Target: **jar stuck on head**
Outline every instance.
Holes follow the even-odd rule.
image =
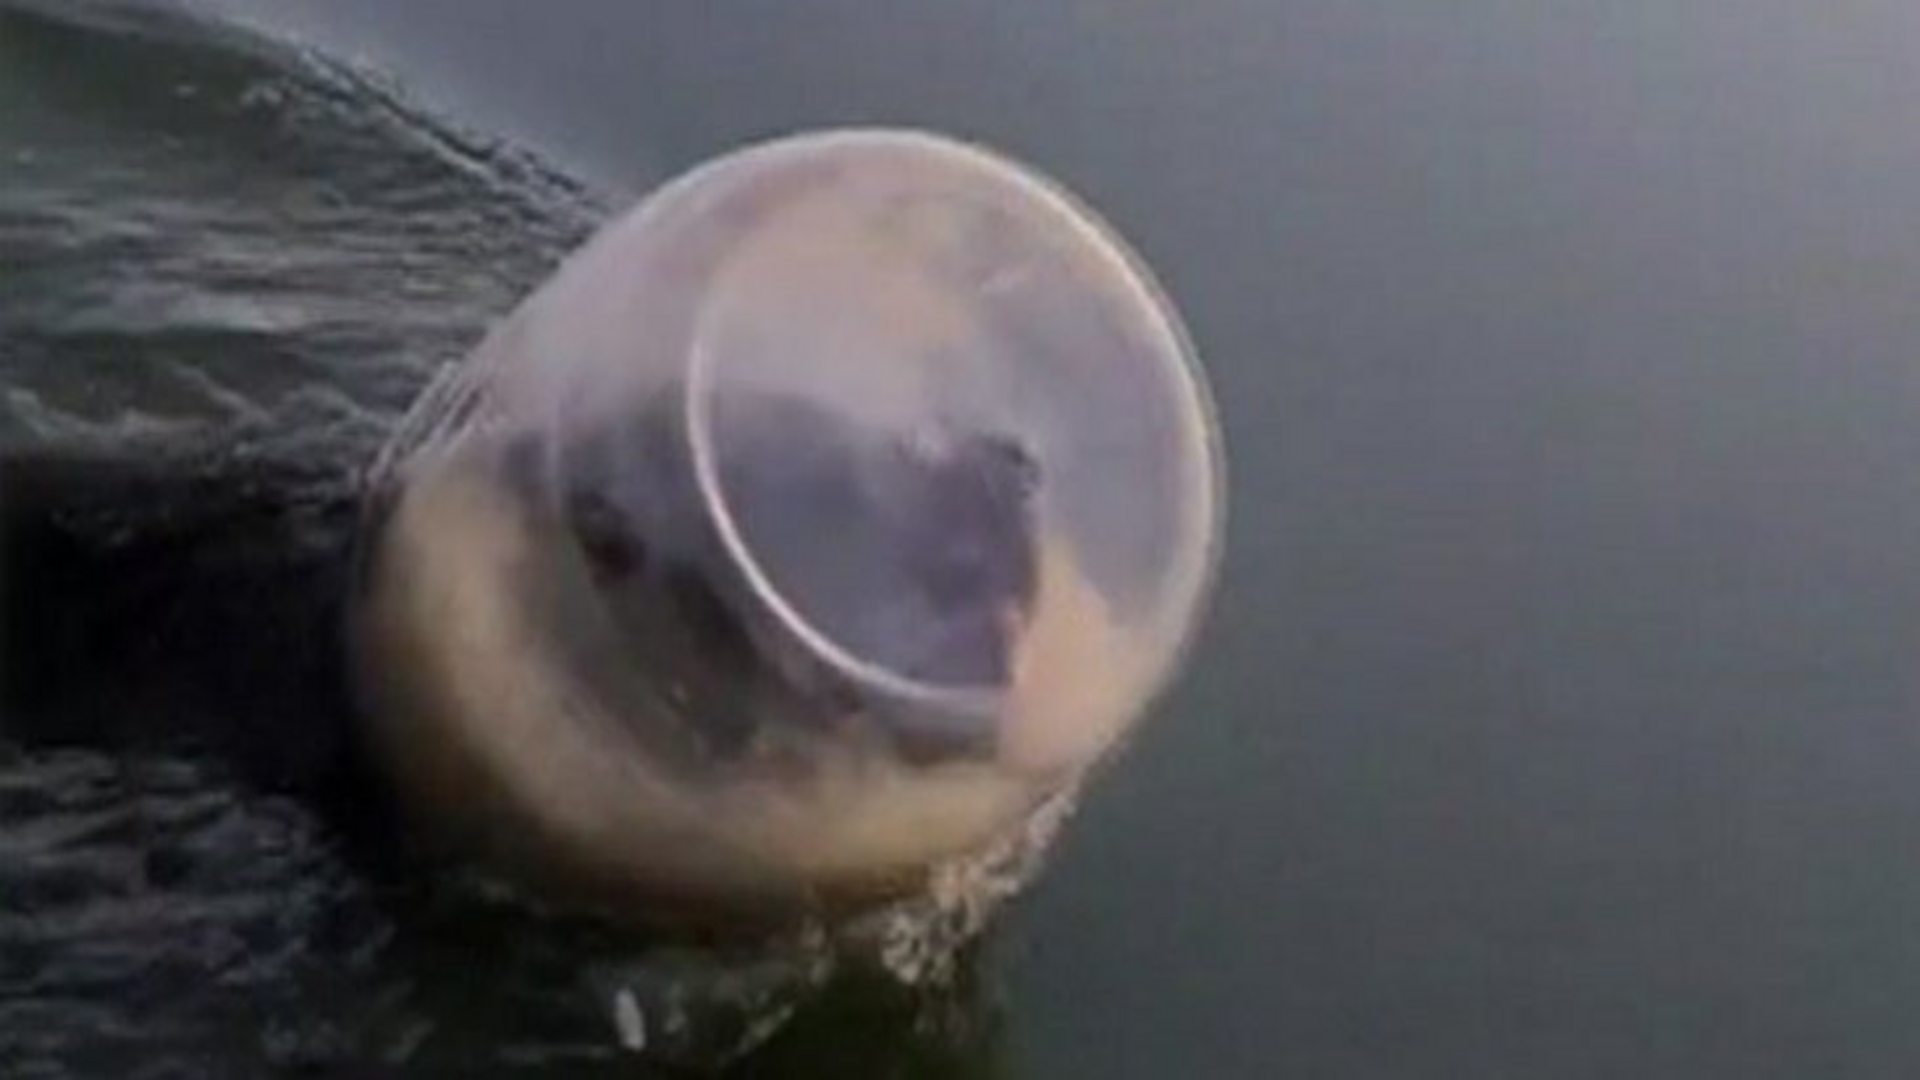
[[[644,918],[690,911],[776,917],[915,889],[930,867],[976,850],[1077,780],[1114,745],[1176,668],[1211,581],[1221,516],[1219,441],[1203,381],[1171,305],[1113,233],[1054,185],[990,153],[922,133],[853,130],[800,136],[730,154],[671,183],[591,241],[424,397],[376,468],[354,631],[370,727],[405,799],[465,844],[561,894],[575,892]]]

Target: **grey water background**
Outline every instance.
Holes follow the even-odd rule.
[[[76,413],[111,431],[123,405],[174,418],[263,408],[349,432],[393,406],[598,215],[682,167],[743,140],[822,123],[913,123],[983,138],[1058,175],[1104,210],[1144,253],[1186,311],[1219,396],[1232,462],[1229,551],[1219,601],[1188,677],[1086,800],[1039,884],[998,926],[981,965],[988,1019],[918,1044],[863,1014],[820,1025],[784,1068],[1037,1076],[1905,1076],[1920,1068],[1920,682],[1920,423],[1920,10],[1904,3],[1213,0],[1202,3],[511,3],[506,0],[220,0],[226,16],[355,61],[497,145],[422,135],[374,82],[302,90],[269,68],[211,77],[205,41],[185,44],[187,78],[104,49],[112,30],[11,49],[20,20],[0,22],[0,305],[9,438],[66,438]],[[199,994],[211,1018],[144,1033],[232,1073],[326,1051],[355,997],[389,995],[378,1047],[464,1045],[502,1069],[597,1059],[606,1034],[565,997],[539,938],[386,914],[298,813],[197,782],[198,760],[142,763],[146,821],[211,820],[185,836],[210,847],[189,896],[87,905],[24,949],[60,992],[0,993],[0,1031],[114,1030],[145,1014],[114,995]],[[112,887],[117,833],[61,847],[43,835],[126,781],[119,758],[28,750],[1,757],[0,800],[70,803],[64,817],[31,807],[0,843],[69,861],[0,860],[54,896]],[[526,989],[455,989],[441,969],[463,965]],[[133,975],[113,971],[115,934],[150,945]],[[186,267],[187,295],[158,295],[167,265]],[[514,155],[512,144],[582,184],[579,193]],[[120,283],[96,276],[119,260],[148,268]],[[24,257],[20,236],[67,237]]]

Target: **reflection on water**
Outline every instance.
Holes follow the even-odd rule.
[[[440,1070],[630,1075],[635,1063],[728,1064],[743,1075],[841,1074],[854,1064],[912,1075],[976,1075],[994,1069],[998,1019],[971,956],[911,956],[926,937],[875,924],[880,959],[863,967],[808,939],[724,963],[533,913],[477,883],[420,880],[392,848],[341,829],[294,779],[267,783],[231,769],[209,732],[270,731],[280,716],[189,717],[178,703],[102,693],[57,716],[13,714],[0,721],[0,1056],[8,1076],[249,1074],[264,1068],[398,1062]],[[0,445],[13,451],[231,441],[248,452],[352,471],[432,368],[453,356],[576,241],[599,212],[591,197],[525,158],[425,120],[377,83],[310,56],[136,6],[12,2],[0,12],[0,385]],[[885,965],[928,974],[915,988],[884,972]],[[289,710],[305,723],[345,724],[345,717]],[[116,710],[110,721],[78,715],[87,708]],[[331,754],[340,740],[299,742]]]

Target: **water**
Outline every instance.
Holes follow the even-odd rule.
[[[346,834],[298,789],[243,776],[203,734],[314,719],[266,701],[258,717],[181,718],[179,702],[133,701],[121,722],[0,719],[0,1071],[9,1076],[202,1076],[403,1064],[418,1070],[572,1075],[684,1065],[778,1072],[836,1060],[831,1032],[875,1024],[867,1044],[901,1068],[969,1071],[994,1049],[991,1003],[940,940],[970,936],[978,917],[957,900],[934,915],[907,909],[859,928],[876,959],[863,970],[804,940],[723,963],[595,927],[541,917],[479,884],[445,883],[392,864],[394,852]],[[586,191],[526,157],[439,125],[367,76],[297,49],[145,7],[0,6],[0,223],[7,287],[0,301],[0,440],[13,450],[223,444],[235,455],[290,455],[357,468],[433,369],[459,354],[579,239],[601,211]]]
[[[14,256],[21,206],[65,205],[91,222],[144,203],[166,222],[220,214],[300,221],[299,189],[351,191],[384,238],[401,222],[470,214],[512,226],[445,229],[310,279],[286,320],[345,303],[371,316],[286,333],[230,334],[204,365],[294,355],[221,374],[246,399],[327,391],[378,415],[543,268],[585,218],[724,146],[801,125],[902,120],[985,137],[1085,191],[1145,251],[1189,316],[1220,396],[1235,473],[1225,591],[1190,678],[1085,802],[1036,889],[1006,917],[958,990],[928,1002],[863,984],[824,996],[744,1069],[793,1075],[1238,1076],[1903,1076],[1920,1060],[1910,1007],[1920,989],[1920,681],[1920,483],[1920,306],[1920,145],[1907,129],[1920,20],[1906,4],[1634,0],[1610,5],[1253,0],[1187,5],[573,3],[535,8],[502,0],[225,0],[234,16],[397,73],[428,110],[513,139],[586,185],[585,207],[481,140],[439,134],[377,83],[320,79],[336,125],[293,125],[256,144],[210,109],[287,66],[240,62],[202,34],[164,44],[109,26],[63,63],[0,54],[0,127],[122,165],[41,173],[54,193],[27,199],[16,157],[4,157],[5,383],[99,424],[224,413],[159,363],[197,350],[75,346],[56,363],[21,360],[21,305],[44,324],[124,259],[49,276]],[[7,842],[42,843],[55,901],[119,916],[112,934],[6,921],[4,1031],[103,1055],[143,1053],[239,1073],[353,1046],[464,1066],[603,1059],[619,1045],[616,1014],[577,973],[596,943],[466,912],[394,905],[292,805],[229,791],[226,813],[277,839],[260,879],[238,841],[193,881],[276,896],[264,943],[200,953],[98,884],[127,845],[41,810],[8,808]],[[112,806],[163,806],[183,773],[218,788],[216,764],[10,747],[36,806],[91,790],[67,768],[127,772],[145,786]],[[411,257],[437,260],[411,279],[440,299],[403,304],[360,284]],[[172,983],[89,957],[128,938]],[[7,438],[68,430],[12,395]],[[177,98],[162,89],[237,64],[228,94]],[[223,991],[221,957],[292,956],[285,975],[258,964]],[[172,172],[141,165],[170,132],[193,144]],[[376,336],[318,356],[316,332]],[[203,252],[217,232],[183,227],[172,241]],[[134,343],[190,320],[147,318]],[[6,108],[58,89],[60,108]],[[477,956],[501,975],[462,979]]]

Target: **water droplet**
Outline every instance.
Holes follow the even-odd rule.
[[[621,1044],[627,1051],[639,1053],[645,1050],[647,1043],[646,1020],[631,989],[622,988],[615,993],[613,1015],[616,1031]]]

